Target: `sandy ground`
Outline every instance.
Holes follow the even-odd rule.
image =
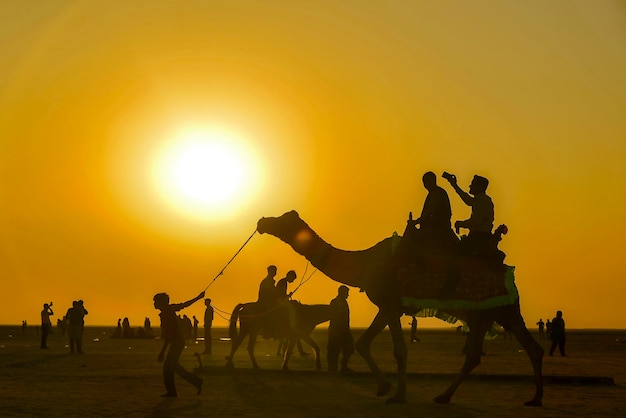
[[[545,392],[544,406],[540,408],[523,407],[523,402],[531,398],[534,392],[529,361],[517,342],[500,338],[485,342],[485,354],[482,363],[459,389],[449,405],[434,404],[431,399],[445,389],[462,363],[463,338],[453,330],[420,330],[420,342],[409,345],[408,403],[400,405],[387,405],[384,398],[375,396],[376,385],[361,357],[356,353],[349,364],[354,373],[337,375],[315,371],[313,356],[293,356],[289,372],[279,371],[280,359],[276,354],[277,342],[262,339],[257,345],[256,354],[261,370],[253,371],[244,346],[235,357],[235,370],[227,370],[222,366],[231,343],[218,339],[227,332],[219,329],[214,331],[214,355],[202,357],[204,367],[197,371],[204,379],[204,391],[197,397],[193,387],[177,378],[179,398],[165,399],[158,396],[164,392],[160,364],[155,360],[161,345],[159,340],[109,339],[110,329],[88,327],[84,342],[85,355],[70,355],[64,338],[56,333],[49,338],[49,350],[39,350],[38,337],[32,327],[24,336],[19,328],[0,327],[0,416],[107,416],[304,417],[337,417],[356,416],[379,417],[518,417],[626,417],[626,344],[619,341],[626,339],[626,331],[569,331],[566,357],[544,357]],[[389,335],[383,334],[374,341],[373,351],[382,369],[389,373],[395,389],[395,367]],[[182,362],[189,370],[199,367],[194,353],[202,351],[202,344],[190,342],[182,357]],[[320,346],[325,347],[326,331],[318,330],[314,335]],[[541,344],[547,349],[548,341]]]

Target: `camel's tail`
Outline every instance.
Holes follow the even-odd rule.
[[[229,327],[229,336],[231,340],[232,341],[233,341],[238,337],[237,324],[239,318],[239,314],[243,306],[243,304],[238,304],[234,309],[230,318]]]

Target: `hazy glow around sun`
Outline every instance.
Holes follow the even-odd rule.
[[[233,216],[247,205],[259,191],[263,176],[262,170],[253,150],[244,140],[231,131],[204,128],[192,128],[176,134],[167,142],[158,155],[154,169],[156,186],[161,196],[178,211],[193,216],[207,219]]]

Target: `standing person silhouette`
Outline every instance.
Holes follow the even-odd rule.
[[[348,362],[355,349],[353,337],[350,330],[350,314],[347,299],[349,295],[349,288],[343,285],[338,288],[338,295],[330,303],[330,320],[328,330],[327,357],[328,363],[328,370],[331,372],[336,372],[338,368],[338,358],[340,353],[342,353],[341,366],[341,372],[347,372],[351,371],[348,367]]]
[[[47,339],[52,326],[50,318],[51,315],[55,315],[51,308],[52,302],[50,304],[44,303],[43,305],[43,309],[41,312],[41,340],[40,349],[48,349],[47,344]],[[25,327],[26,323],[24,320],[23,324]]]
[[[211,298],[206,298],[205,301],[205,305],[206,307],[204,315],[204,335],[205,347],[204,354],[212,355],[212,349],[211,332],[212,324],[214,317],[214,309],[211,304]]]
[[[552,356],[558,344],[560,355],[562,356],[566,356],[565,351],[565,323],[562,317],[562,311],[556,311],[556,317],[552,321],[552,328],[551,337],[552,343],[551,347],[549,351],[549,355]]]
[[[547,319],[546,326],[545,324],[546,329],[546,333],[547,339],[551,339],[552,331],[552,323],[550,319]]]
[[[198,396],[202,390],[203,379],[184,369],[179,363],[179,359],[185,346],[185,337],[181,329],[181,324],[176,312],[185,308],[191,305],[204,297],[205,293],[204,291],[189,301],[177,304],[170,304],[169,294],[163,293],[158,293],[153,297],[154,307],[160,311],[163,345],[158,357],[159,363],[164,361],[163,370],[163,375],[166,392],[162,397],[177,397],[177,393],[175,385],[174,374],[177,374],[197,388]]]
[[[541,318],[540,319],[536,324],[537,325],[538,325],[539,338],[541,339],[545,339],[544,330],[545,325]]]
[[[199,321],[196,317],[195,315],[192,316],[193,322],[193,340],[196,341],[198,336],[198,327]]]
[[[68,331],[70,351],[72,353],[83,354],[82,345],[82,339],[84,328],[84,316],[88,313],[84,306],[82,299],[77,301],[73,301],[72,307],[68,309],[66,316],[68,320]]]

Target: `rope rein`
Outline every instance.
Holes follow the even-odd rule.
[[[223,275],[224,271],[235,258],[243,249],[257,232],[256,228],[253,233],[250,236],[239,249],[233,256],[226,264],[222,269],[213,279],[204,289],[203,291],[206,292],[206,291],[216,280],[219,276]]]

